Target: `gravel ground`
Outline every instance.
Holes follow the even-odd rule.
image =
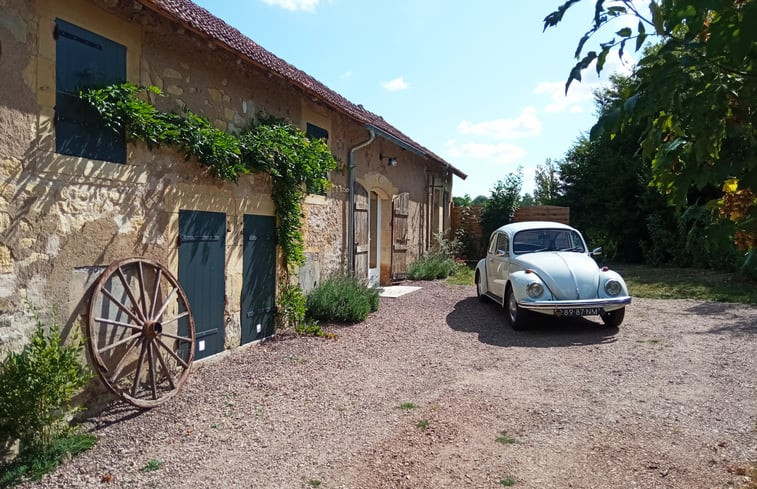
[[[33,487],[288,488],[497,488],[513,481],[516,488],[721,488],[739,482],[738,467],[757,460],[757,308],[731,304],[635,299],[620,329],[607,329],[597,320],[541,321],[525,332],[515,332],[505,326],[504,311],[492,303],[479,303],[472,288],[435,282],[400,298],[382,299],[380,310],[363,323],[347,327],[326,326],[336,339],[285,338],[238,350],[214,360],[198,363],[183,392],[153,411],[139,412],[115,402],[91,426],[101,439],[98,446],[68,462]],[[160,461],[156,470],[146,471],[150,461]],[[399,409],[403,403],[413,403],[413,409]]]

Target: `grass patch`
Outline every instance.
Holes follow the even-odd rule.
[[[140,470],[141,472],[146,473],[151,472],[157,470],[162,467],[163,463],[163,462],[157,459],[150,459]]]
[[[416,426],[420,429],[423,430],[424,430],[428,429],[429,425],[430,424],[428,420],[419,420]]]
[[[690,268],[653,267],[638,265],[619,265],[613,268],[622,275],[628,286],[630,294],[635,297],[659,299],[690,299],[717,302],[730,302],[757,305],[757,281],[751,280],[737,273]]]
[[[500,485],[507,487],[510,487],[515,485],[516,484],[516,480],[514,478],[510,477],[505,477],[507,478],[502,479],[499,481]]]
[[[456,268],[453,274],[447,278],[446,283],[453,285],[474,285],[475,270],[469,266],[464,262],[457,262]]]
[[[497,443],[504,444],[512,444],[519,443],[517,439],[507,434],[507,433],[503,431],[500,434],[495,440]]]
[[[37,481],[44,475],[54,470],[61,462],[89,449],[97,444],[98,438],[92,434],[75,432],[54,439],[46,446],[33,449],[19,455],[8,465],[0,465],[0,488],[10,487],[26,479]]]
[[[407,403],[403,403],[398,406],[398,409],[406,410],[410,410],[415,408],[417,407],[414,403],[408,402]]]
[[[365,320],[369,313],[377,311],[379,306],[379,291],[369,287],[362,281],[354,277],[344,276],[335,276],[324,281],[310,293],[307,299],[307,316],[312,319],[350,323],[355,323]]]
[[[321,481],[316,479],[313,479],[309,481],[309,485],[312,487],[319,487],[322,483]]]

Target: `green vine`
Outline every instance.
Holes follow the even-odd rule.
[[[162,96],[160,89],[154,86],[146,87],[126,83],[82,91],[79,96],[97,111],[107,126],[124,133],[130,141],[142,141],[151,149],[171,145],[182,151],[187,161],[193,158],[213,176],[226,181],[237,182],[241,175],[253,172],[266,172],[272,177],[272,196],[278,217],[277,236],[288,268],[304,264],[304,245],[302,233],[303,203],[306,193],[305,188],[324,190],[328,188],[327,172],[338,168],[339,163],[331,153],[325,141],[308,139],[304,132],[284,120],[261,114],[251,126],[239,134],[229,134],[212,126],[209,120],[185,108],[181,114],[161,112],[150,101],[150,97]]]

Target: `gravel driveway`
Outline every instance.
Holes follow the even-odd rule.
[[[738,468],[757,458],[757,308],[730,304],[635,299],[620,329],[607,329],[599,322],[580,319],[565,323],[548,319],[521,333],[505,327],[504,313],[497,305],[477,301],[473,288],[433,283],[418,283],[423,289],[401,297],[382,299],[380,310],[358,326],[327,326],[336,339],[288,338],[239,349],[217,360],[200,363],[181,394],[158,409],[142,413],[116,402],[95,421],[99,446],[69,462],[34,487],[289,488],[496,488],[513,482],[515,488],[712,488],[739,481]]]

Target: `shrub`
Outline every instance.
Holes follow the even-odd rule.
[[[370,288],[363,282],[354,277],[343,275],[330,278],[323,282],[311,292],[307,299],[307,315],[311,318],[319,320],[353,323],[363,321],[369,313],[378,310],[379,302],[378,290]]]
[[[38,318],[36,330],[29,344],[19,353],[10,353],[0,366],[0,447],[7,447],[15,440],[19,440],[19,455],[10,465],[1,468],[5,474],[0,482],[0,486],[11,484],[25,475],[37,478],[56,467],[59,461],[68,454],[77,453],[94,445],[96,438],[92,435],[82,434],[68,425],[67,418],[74,411],[71,406],[72,397],[92,378],[91,372],[78,362],[83,347],[78,340],[71,345],[63,345],[57,326],[53,325],[46,334],[43,326]]]
[[[443,235],[440,233],[434,236],[435,243],[433,248],[423,256],[409,265],[408,270],[408,278],[415,280],[431,280],[445,278],[455,273],[458,266],[454,258],[460,248],[460,244],[458,240],[446,240]]]
[[[280,293],[278,301],[278,312],[277,316],[279,328],[283,329],[294,328],[295,330],[303,324],[305,320],[306,306],[306,298],[299,286],[290,284],[283,287]]]

